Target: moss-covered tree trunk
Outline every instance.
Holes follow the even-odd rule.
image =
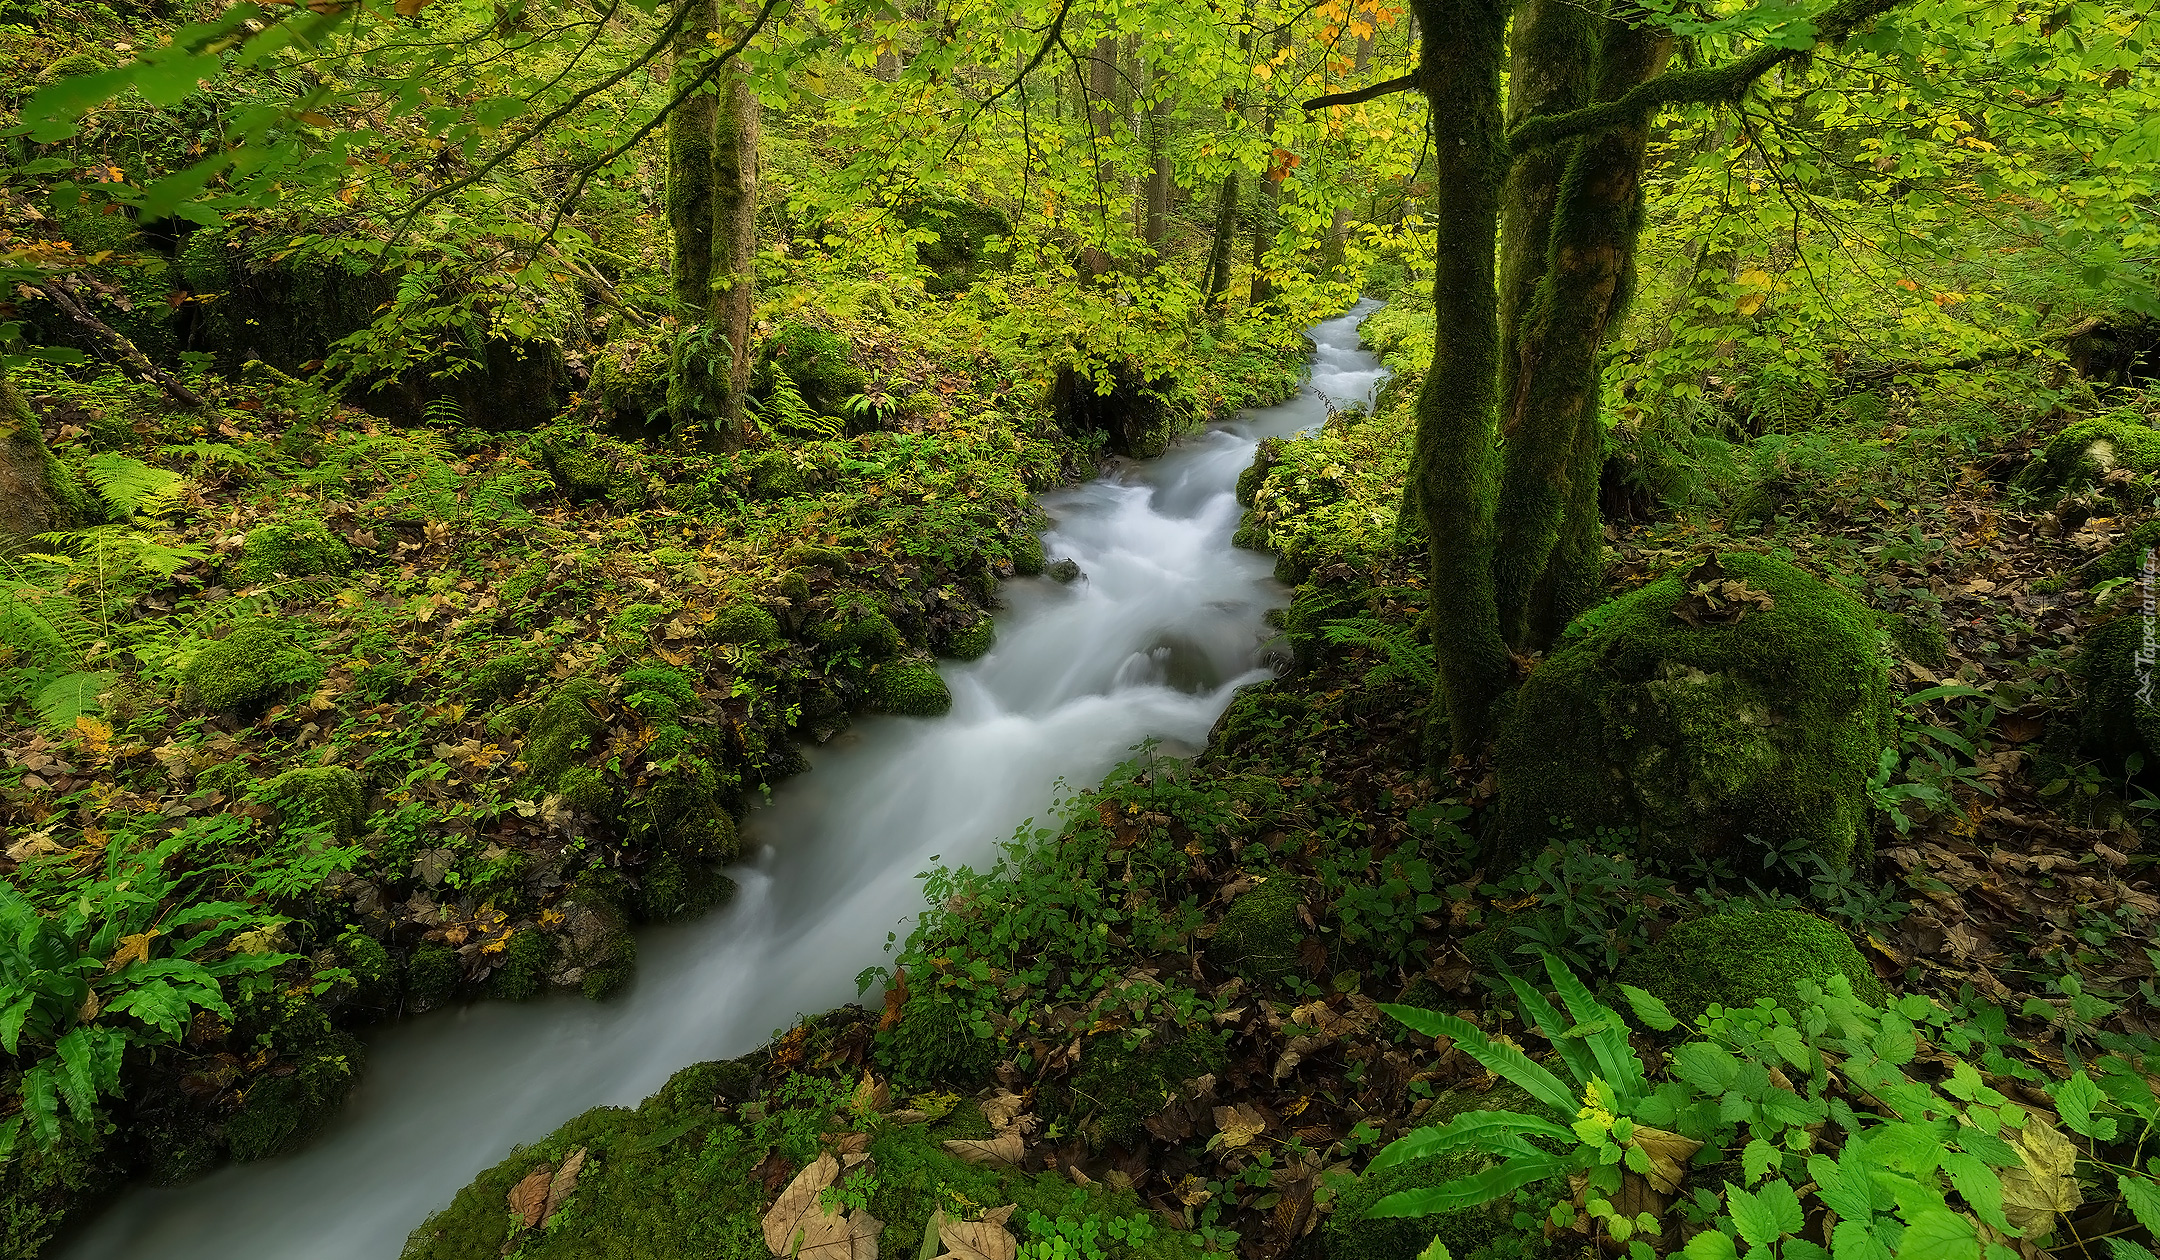
[[[1507,454],[1500,497],[1494,569],[1503,634],[1520,650],[1548,647],[1570,619],[1603,596],[1603,580],[1597,494],[1604,446],[1600,412],[1602,346],[1631,292],[1642,205],[1641,177],[1648,132],[1647,119],[1525,157],[1511,174],[1510,191],[1557,175],[1548,188],[1523,194],[1522,220],[1503,223],[1503,253],[1537,251],[1543,261],[1519,265],[1513,310],[1503,309],[1502,441]],[[1662,31],[1583,15],[1582,9],[1547,0],[1569,26],[1590,26],[1589,45],[1576,58],[1592,68],[1591,99],[1611,101],[1658,73],[1670,44]],[[1556,173],[1550,158],[1565,156]],[[1542,231],[1542,241],[1519,238]]]
[[[0,374],[0,557],[21,549],[39,534],[84,525],[90,514],[89,502],[78,484],[47,448],[38,422],[11,381]]]
[[[1213,240],[1207,261],[1202,287],[1209,307],[1216,305],[1228,286],[1232,264],[1232,254],[1238,220],[1239,188],[1239,173],[1234,169],[1225,175],[1217,205]]]
[[[707,57],[715,37],[726,36],[720,0],[680,0],[690,7],[674,41],[674,71],[677,88],[704,76],[708,81],[669,115],[667,208],[673,239],[671,262],[674,294],[687,326],[675,350],[669,393],[670,419],[679,434],[703,429],[726,446],[746,441],[743,405],[750,368],[750,312],[754,297],[755,211],[760,116],[758,103],[739,67],[731,64],[710,75]]]
[[[1501,106],[1501,77],[1507,14],[1505,0],[1419,0],[1421,59],[1417,85],[1430,102],[1429,123],[1436,165],[1432,210],[1438,236],[1433,290],[1438,332],[1433,360],[1417,400],[1412,475],[1429,540],[1440,695],[1455,750],[1468,753],[1486,737],[1493,705],[1510,681],[1511,665],[1498,622],[1491,567],[1497,475],[1498,285],[1494,251],[1508,161]]]

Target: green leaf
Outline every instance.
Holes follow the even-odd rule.
[[[37,999],[36,992],[24,992],[0,1012],[0,1046],[10,1055],[18,1054],[18,1042],[24,1024]]]
[[[1445,1244],[1439,1237],[1435,1237],[1431,1243],[1420,1253],[1418,1260],[1452,1260],[1451,1253]]]
[[[1942,1156],[1942,1167],[1954,1187],[1976,1216],[1989,1225],[2006,1233],[2013,1232],[2004,1214],[2001,1182],[1997,1174],[1981,1158],[1969,1153],[1950,1151]]]
[[[2140,1244],[2126,1238],[2110,1238],[2109,1242],[2113,1260],[2160,1260],[2152,1251]]]
[[[1616,1110],[1624,1112],[1648,1093],[1645,1072],[1629,1041],[1624,1020],[1615,1012],[1597,1001],[1584,984],[1557,958],[1547,953],[1544,959],[1547,972],[1577,1025],[1592,1030],[1584,1033],[1604,1078],[1616,1093]]]
[[[108,1011],[128,1013],[175,1041],[182,1035],[193,1015],[193,1008],[188,1000],[171,984],[163,980],[154,980],[117,995],[108,1005]]]
[[[2055,1086],[2050,1092],[2056,1103],[2059,1114],[2066,1127],[2083,1136],[2097,1140],[2111,1140],[2116,1134],[2116,1121],[2110,1117],[2094,1116],[2094,1108],[2102,1104],[2105,1098],[2096,1085],[2081,1068],[2067,1080]]]
[[[1518,1156],[1473,1176],[1452,1181],[1436,1187],[1399,1192],[1381,1199],[1366,1214],[1373,1217],[1410,1217],[1481,1205],[1528,1185],[1573,1171],[1575,1166],[1569,1161],[1542,1153],[1535,1157]]]
[[[2118,1183],[2124,1201],[2140,1224],[2150,1232],[2160,1236],[2160,1187],[2150,1178],[2131,1173],[2119,1174]]]
[[[1496,1043],[1474,1025],[1456,1016],[1404,1006],[1382,1003],[1380,1010],[1415,1030],[1432,1037],[1449,1036],[1461,1050],[1489,1070],[1520,1087],[1541,1102],[1568,1116],[1574,1114],[1581,1107],[1575,1094],[1551,1072],[1514,1047]]]
[[[1744,1180],[1750,1183],[1757,1181],[1780,1164],[1780,1154],[1774,1146],[1760,1138],[1753,1138],[1745,1147],[1742,1154]]]
[[[1781,1235],[1797,1234],[1805,1225],[1805,1217],[1797,1193],[1789,1182],[1779,1179],[1766,1182],[1756,1193],[1757,1201],[1773,1214],[1773,1219]]]
[[[1900,1242],[1897,1260],[1972,1260],[1979,1255],[1980,1247],[1974,1223],[1963,1215],[1951,1211],[1938,1209],[1918,1212],[1908,1224]]]
[[[1723,1047],[1707,1042],[1689,1042],[1673,1053],[1673,1073],[1701,1093],[1717,1096],[1728,1090],[1741,1069],[1741,1062]]]
[[[1383,1168],[1468,1147],[1499,1154],[1532,1154],[1537,1150],[1522,1139],[1531,1133],[1572,1145],[1576,1139],[1573,1132],[1543,1119],[1511,1112],[1482,1111],[1462,1113],[1443,1126],[1417,1129],[1392,1143],[1375,1157],[1370,1168]]]
[[[1753,1249],[1768,1248],[1784,1233],[1777,1205],[1765,1202],[1763,1198],[1729,1182],[1725,1185],[1728,1210],[1741,1237]]]
[[[1504,977],[1512,989],[1527,1020],[1543,1032],[1568,1071],[1578,1084],[1586,1084],[1599,1074],[1593,1058],[1584,1044],[1569,1034],[1569,1023],[1543,996],[1520,978],[1511,974]]]
[[[1696,1235],[1682,1250],[1686,1260],[1737,1260],[1738,1251],[1731,1237],[1719,1231],[1712,1229]]]
[[[1892,1260],[1892,1252],[1879,1236],[1871,1215],[1857,1218],[1844,1217],[1842,1213],[1832,1235],[1832,1253],[1834,1260]]]
[[[1620,988],[1638,1022],[1655,1031],[1669,1031],[1677,1027],[1679,1022],[1664,1002],[1655,995],[1634,986],[1622,984]]]

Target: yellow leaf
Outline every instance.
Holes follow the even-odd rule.
[[[134,962],[149,962],[150,942],[161,933],[153,929],[145,932],[120,937],[118,948],[106,964],[107,972],[115,971]]]
[[[114,732],[111,726],[94,716],[83,714],[75,718],[74,729],[92,753],[103,754],[109,751]]]

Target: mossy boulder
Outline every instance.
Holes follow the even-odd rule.
[[[1287,875],[1278,873],[1262,877],[1263,882],[1237,897],[1218,924],[1206,950],[1209,961],[1221,969],[1257,983],[1271,982],[1292,973],[1299,965],[1298,946],[1303,936],[1296,912],[1302,899],[1298,881]]]
[[[2149,644],[2145,618],[2134,612],[2117,617],[2087,633],[2073,667],[2084,691],[2078,714],[2079,743],[2084,752],[2117,767],[2132,754],[2141,755],[2148,767],[2160,766],[2160,706],[2154,703],[2153,675],[2159,667],[2149,662],[2160,656],[2160,631]]]
[[[906,639],[882,609],[863,603],[837,609],[811,628],[812,641],[834,654],[856,653],[866,660],[884,660],[905,652]]]
[[[2147,555],[2160,548],[2160,519],[2146,521],[2134,528],[2129,534],[2103,554],[2087,562],[2077,570],[2077,579],[2081,585],[2092,586],[2104,581],[2138,578],[2145,569]]]
[[[352,840],[364,829],[366,813],[364,784],[355,770],[342,766],[300,767],[280,774],[266,785],[263,793],[278,806],[287,821],[325,825],[339,840]]]
[[[223,638],[204,645],[180,670],[184,689],[193,705],[206,713],[242,709],[321,682],[325,672],[322,660],[297,640],[293,628],[279,621],[261,620],[241,624]]]
[[[907,716],[930,717],[943,715],[951,709],[952,697],[943,679],[934,666],[926,662],[909,660],[884,664],[872,676],[870,682],[870,699],[875,706],[884,712]]]
[[[762,646],[777,642],[781,638],[779,625],[772,613],[760,605],[744,602],[734,602],[723,606],[706,628],[706,634],[716,642],[726,644]]]
[[[2139,476],[2160,471],[2160,432],[2133,410],[2074,421],[2048,441],[2038,458],[2021,470],[2012,482],[2015,487],[2037,494],[2056,497],[2088,488],[2120,469]]]
[[[556,685],[540,702],[528,720],[522,756],[530,783],[543,792],[553,790],[561,783],[566,772],[584,759],[604,730],[608,689],[590,678],[573,678]]]
[[[365,1058],[364,1045],[354,1036],[333,1033],[303,1046],[280,1051],[281,1066],[293,1069],[287,1074],[276,1074],[257,1081],[245,1091],[243,1107],[225,1122],[225,1139],[233,1159],[241,1161],[259,1160],[296,1149],[323,1127],[338,1112],[356,1082]]]
[[[549,977],[551,984],[579,991],[590,1000],[601,1000],[618,991],[633,975],[638,948],[616,895],[599,880],[582,880],[572,894],[556,907],[564,915],[556,930],[558,970]]]
[[[988,653],[995,641],[995,624],[991,617],[983,615],[946,635],[945,655],[960,660],[975,660]]]
[[[1224,1036],[1214,1031],[1188,1031],[1175,1028],[1154,1033],[1135,1048],[1118,1035],[1090,1038],[1076,1070],[1066,1084],[1044,1092],[1046,1111],[1069,1132],[1084,1134],[1093,1146],[1130,1145],[1141,1135],[1143,1122],[1163,1110],[1193,1079],[1221,1071],[1227,1061]]]
[[[612,422],[621,429],[649,431],[665,428],[670,359],[666,346],[639,336],[623,335],[613,338],[594,353],[588,392],[598,399]]]
[[[643,456],[633,445],[599,435],[558,429],[543,436],[539,444],[540,459],[560,492],[572,502],[603,502],[618,509],[643,506],[647,499],[647,480]]]
[[[1033,576],[1043,574],[1047,561],[1041,538],[1029,532],[1014,539],[1010,549],[1010,559],[1015,573],[1022,576]]]
[[[1862,1001],[1880,1004],[1884,988],[1843,930],[1816,915],[1796,910],[1745,909],[1699,917],[1674,926],[1654,948],[1637,953],[1621,973],[1621,978],[1660,997],[1676,1015],[1693,1022],[1713,1003],[1730,1009],[1752,1006],[1765,997],[1796,1013],[1804,1004],[1798,987],[1804,980],[1823,987],[1833,975],[1844,975]]]
[[[1679,571],[1584,615],[1559,649],[1523,684],[1503,718],[1496,759],[1499,797],[1493,840],[1503,858],[1535,853],[1569,824],[1581,832],[1602,831],[1644,855],[1672,858],[1736,853],[1747,844],[1776,847],[1798,844],[1840,867],[1851,863],[1867,835],[1868,782],[1895,731],[1880,630],[1872,613],[1842,591],[1781,561],[1734,551]]]
[[[292,578],[341,575],[350,571],[354,560],[349,546],[318,520],[305,519],[297,521],[260,527],[247,533],[236,568],[239,577],[250,583],[266,583],[281,577]]]
[[[933,198],[910,204],[901,214],[908,227],[935,232],[934,238],[916,243],[917,258],[934,273],[924,282],[927,293],[955,292],[968,286],[993,252],[993,242],[1011,232],[1011,223],[1001,211],[957,199]]]
[[[466,675],[466,690],[473,699],[482,703],[498,702],[518,695],[544,668],[545,660],[535,653],[510,651],[493,653],[474,663]]]
[[[738,890],[734,881],[703,864],[684,860],[671,853],[661,853],[648,864],[639,885],[639,907],[642,917],[649,922],[665,922],[697,915],[726,905]]]
[[[771,396],[777,369],[784,371],[800,394],[803,402],[820,415],[840,416],[848,399],[863,392],[868,378],[852,363],[852,349],[840,334],[800,321],[789,321],[778,328],[760,348],[751,391],[762,400]]]
[[[1933,670],[1943,669],[1948,665],[1949,641],[1940,611],[1917,608],[1898,616],[1884,616],[1883,627],[1896,651],[1906,659]]]
[[[520,1001],[537,995],[546,988],[549,975],[557,968],[557,948],[555,936],[528,928],[514,931],[488,981],[490,995],[507,1000]]]
[[[736,466],[740,479],[740,488],[746,497],[756,500],[776,500],[807,493],[813,488],[813,477],[788,452],[781,450],[766,450],[738,458]]]
[[[0,557],[27,546],[39,533],[74,528],[99,518],[98,508],[70,471],[51,452],[44,440],[41,426],[11,382],[0,379]]]

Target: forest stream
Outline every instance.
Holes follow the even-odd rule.
[[[1081,487],[1044,495],[1046,553],[1076,560],[1083,576],[1066,586],[1041,576],[1006,582],[995,650],[974,663],[943,665],[955,704],[943,719],[866,718],[811,757],[812,772],[791,781],[746,826],[757,858],[734,873],[742,890],[726,911],[644,935],[634,989],[604,1006],[572,999],[474,1005],[398,1025],[373,1038],[370,1072],[343,1115],[309,1148],[285,1158],[225,1168],[187,1187],[135,1190],[93,1223],[65,1254],[73,1259],[388,1260],[420,1222],[478,1171],[592,1105],[635,1104],[687,1063],[747,1052],[797,1017],[855,999],[854,979],[920,906],[920,872],[933,863],[986,865],[1017,822],[1042,813],[1057,783],[1090,784],[1143,740],[1195,751],[1237,688],[1265,676],[1263,614],[1286,599],[1265,555],[1232,548],[1240,512],[1232,490],[1260,440],[1316,427],[1333,405],[1372,397],[1386,371],[1358,345],[1357,323],[1379,304],[1367,301],[1315,328],[1311,377],[1293,399],[1205,430],[1152,461],[1127,465]]]

